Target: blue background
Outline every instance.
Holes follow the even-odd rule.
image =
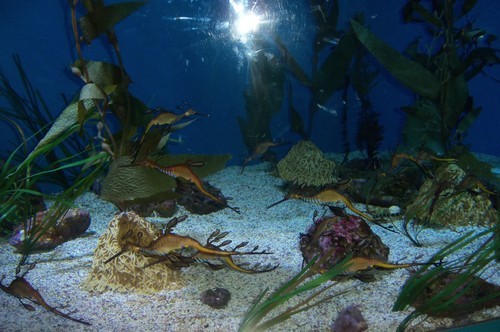
[[[185,1],[181,0],[152,0],[115,27],[126,70],[134,81],[129,90],[153,109],[160,106],[173,109],[185,100],[200,112],[209,113],[210,117],[201,119],[179,132],[183,137],[183,143],[173,147],[173,152],[212,153],[230,153],[234,155],[233,163],[240,163],[247,152],[236,120],[237,116],[246,117],[243,94],[248,79],[246,54],[252,50],[234,36],[230,28],[235,16],[228,0]],[[15,86],[22,89],[12,58],[13,53],[19,54],[25,69],[34,86],[39,89],[54,114],[58,114],[65,106],[62,96],[72,97],[83,84],[71,73],[69,67],[76,57],[70,19],[70,9],[67,0],[38,1],[0,0],[0,68]],[[258,2],[255,10],[263,10],[267,15],[267,22],[260,27],[262,35],[277,33],[300,63],[307,71],[311,52],[312,23],[308,1],[276,1]],[[364,12],[367,23],[375,33],[396,49],[401,50],[417,36],[426,34],[419,25],[401,23],[400,9],[406,1],[386,0],[345,1],[341,2],[342,21],[338,28],[345,28],[349,17],[357,12]],[[476,152],[500,155],[498,127],[500,120],[498,101],[500,85],[489,78],[480,75],[468,84],[476,106],[483,106],[483,111],[469,132],[466,142]],[[375,110],[380,113],[385,130],[384,149],[392,149],[397,145],[403,117],[399,107],[412,104],[412,95],[382,70],[371,96]],[[321,111],[316,118],[313,140],[323,151],[342,151],[339,126],[340,116]],[[467,16],[476,20],[475,26],[500,36],[499,16],[500,0],[480,0],[474,11]],[[89,46],[83,45],[84,57],[88,59],[117,62],[104,37],[96,40]],[[273,120],[273,136],[278,140],[288,131],[287,111],[282,113]],[[302,95],[297,88],[294,97],[297,108],[306,114],[308,96],[304,88]],[[488,75],[500,79],[500,68],[487,68]],[[342,107],[337,97],[327,105],[333,110]],[[357,110],[354,103],[350,114],[351,122],[355,121]],[[11,140],[9,132],[2,129],[3,142]],[[189,20],[173,19],[187,16]]]

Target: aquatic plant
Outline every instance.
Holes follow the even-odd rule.
[[[423,24],[430,33],[431,39],[424,49],[425,53],[420,52],[420,40],[416,39],[406,50],[410,58],[401,54],[374,35],[370,30],[354,20],[350,20],[352,27],[358,39],[377,60],[400,82],[416,94],[415,105],[401,108],[408,114],[403,132],[408,149],[418,151],[423,150],[438,155],[448,154],[455,145],[461,144],[467,130],[480,113],[481,108],[473,106],[473,99],[468,90],[467,82],[475,76],[483,71],[486,66],[492,66],[500,63],[499,50],[492,47],[490,43],[497,38],[481,29],[475,28],[466,16],[474,7],[477,1],[434,1],[426,5],[416,0],[408,0],[403,9],[404,22]]]
[[[244,94],[247,115],[247,119],[240,117],[237,118],[244,141],[250,155],[254,153],[258,145],[264,142],[270,142],[273,140],[270,126],[272,117],[278,113],[281,109],[284,95],[284,90],[285,74],[284,69],[278,57],[266,52],[257,52],[249,61],[250,82],[246,88]]]
[[[24,223],[25,227],[22,245],[18,250],[21,254],[20,265],[25,264],[39,240],[49,229],[53,228],[59,218],[69,209],[76,198],[89,188],[94,180],[102,171],[102,160],[106,157],[102,154],[86,155],[92,151],[85,151],[70,157],[60,159],[38,171],[33,171],[33,165],[49,152],[55,149],[66,139],[76,131],[77,126],[58,135],[49,143],[30,152],[21,163],[13,163],[14,155],[21,153],[28,153],[22,148],[27,146],[25,141],[15,149],[4,162],[0,170],[0,197],[3,202],[0,208],[0,225],[3,232],[7,228]],[[80,169],[80,174],[69,187],[65,188],[63,192],[55,196],[44,193],[37,188],[37,184],[40,179],[65,170],[75,168]],[[36,214],[34,203],[38,199],[53,199],[53,204],[39,223],[30,223],[29,219]],[[30,137],[28,141],[34,138]]]
[[[24,90],[18,89],[11,84],[10,79],[0,72],[0,98],[5,102],[6,106],[0,107],[0,119],[13,128],[18,138],[17,144],[24,142],[28,143],[23,148],[24,152],[33,149],[31,145],[42,139],[50,128],[49,124],[55,120],[54,116],[48,108],[46,103],[39,90],[32,85],[28,75],[24,69],[19,54],[13,54],[13,60]],[[59,144],[56,149],[48,150],[45,155],[40,155],[36,163],[32,164],[32,171],[40,171],[46,165],[55,164],[61,157],[68,157],[85,150],[84,142],[89,139],[86,131],[82,131],[77,135],[71,135]],[[73,168],[69,168],[62,172],[52,173],[50,177],[42,178],[38,180],[38,184],[43,183],[48,183],[59,186],[63,188],[68,187],[78,175],[78,171]],[[23,154],[19,153],[14,156],[13,162],[19,163],[27,156]],[[27,142],[28,137],[33,137]]]
[[[325,105],[335,92],[346,88],[349,82],[346,78],[353,59],[354,53],[359,44],[351,29],[343,31],[337,28],[339,13],[339,1],[310,0],[309,4],[315,25],[315,34],[311,41],[311,70],[304,70],[290,52],[280,38],[276,37],[275,42],[280,51],[287,71],[293,79],[306,89],[309,94],[309,105],[307,116],[306,126],[300,114],[294,107],[291,99],[291,88],[289,92],[289,106],[292,129],[297,133],[301,134],[304,139],[311,139],[315,114]]]
[[[344,293],[340,292],[320,298],[321,295],[336,285],[334,282],[300,300],[299,303],[264,321],[271,311],[278,309],[291,299],[297,296],[305,296],[306,293],[315,289],[323,285],[335,277],[341,274],[349,265],[350,255],[346,258],[324,273],[309,280],[306,280],[317,274],[318,269],[323,263],[323,259],[314,258],[298,273],[291,279],[266,298],[269,288],[260,293],[249,308],[240,324],[238,331],[264,331],[288,319],[292,316],[316,306]]]
[[[424,265],[412,274],[403,287],[393,307],[394,311],[406,310],[410,305],[415,308],[399,325],[397,331],[404,331],[412,321],[423,315],[436,316],[449,316],[453,317],[465,315],[479,309],[500,304],[500,289],[496,286],[489,285],[478,276],[485,274],[488,267],[495,261],[498,250],[498,243],[497,239],[499,230],[498,224],[492,228],[478,233],[469,232],[445,246],[430,258],[429,262],[443,262],[437,266],[433,265]],[[471,253],[456,259],[451,259],[451,255],[458,253],[462,250],[467,251],[471,249]]]

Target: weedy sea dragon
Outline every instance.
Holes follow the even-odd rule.
[[[356,214],[369,221],[374,221],[374,218],[361,211],[355,207],[348,197],[347,197],[332,189],[326,189],[312,196],[303,196],[297,193],[293,193],[286,195],[283,199],[272,204],[267,207],[268,209],[285,201],[291,199],[299,199],[308,202],[318,204],[322,204],[342,202],[350,210]]]
[[[416,266],[429,265],[433,265],[438,266],[442,264],[442,262],[428,263],[414,263],[396,264],[388,263],[378,259],[373,258],[359,257],[352,257],[346,264],[347,268],[345,270],[346,273],[354,273],[374,268],[391,269],[408,268]],[[320,269],[321,274],[327,271],[323,269]]]
[[[87,325],[92,325],[85,321],[74,318],[60,311],[55,308],[50,306],[43,298],[37,290],[32,287],[32,286],[24,277],[29,271],[35,267],[35,264],[32,264],[28,270],[21,275],[17,275],[13,281],[7,286],[3,285],[2,282],[6,276],[4,274],[0,280],[0,287],[4,292],[17,298],[26,310],[34,311],[36,309],[29,304],[23,302],[23,300],[27,300],[37,305],[39,305],[49,311],[55,314],[76,322]]]
[[[231,256],[225,256],[221,257],[203,253],[199,252],[192,256],[192,257],[199,262],[203,263],[207,265],[214,270],[218,270],[223,268],[227,266],[228,267],[239,272],[251,274],[268,272],[273,270],[277,268],[279,264],[272,266],[268,265],[261,269],[257,269],[261,266],[259,263],[255,264],[251,269],[246,269],[241,265],[237,265],[233,260]],[[228,232],[220,232],[219,228],[208,237],[205,247],[215,249],[222,250],[221,248],[228,245],[233,241],[229,240],[226,240],[221,243],[217,245],[215,243],[227,236]],[[234,247],[232,251],[236,251],[238,249],[248,245],[248,242],[243,242]],[[225,264],[215,264],[210,261],[215,258],[221,259]],[[256,246],[252,250],[254,253],[260,246]],[[246,263],[243,265],[247,265]]]
[[[181,164],[177,164],[165,167],[159,165],[151,161],[147,160],[142,160],[131,166],[137,165],[142,166],[156,170],[171,177],[176,178],[180,178],[185,180],[194,184],[201,193],[207,197],[224,206],[229,208],[240,215],[240,210],[236,207],[232,207],[207,191],[204,186],[200,178],[192,171],[190,167],[199,167],[204,165],[204,163],[196,162],[189,162]]]
[[[163,261],[168,260],[174,265],[177,265],[172,260],[172,255],[177,255],[177,258],[184,262],[186,267],[190,264],[189,259],[193,259],[193,256],[197,254],[209,255],[213,257],[229,257],[235,255],[245,255],[270,254],[270,252],[264,251],[256,251],[258,247],[254,248],[254,250],[245,252],[233,250],[231,251],[227,251],[217,248],[218,247],[211,248],[204,246],[196,240],[188,236],[179,235],[171,232],[172,224],[176,224],[178,221],[174,219],[167,226],[166,232],[146,246],[140,246],[134,243],[128,242],[123,246],[121,251],[111,257],[104,262],[105,264],[109,262],[127,251],[138,253],[148,256],[159,258],[160,260],[144,267],[147,267]],[[182,249],[191,249],[196,251],[194,255],[186,257],[182,255]]]
[[[276,142],[268,141],[264,141],[256,146],[254,150],[251,155],[250,155],[244,159],[240,173],[241,174],[242,174],[247,164],[252,161],[261,157],[266,153],[269,148],[289,143],[286,141]]]
[[[185,113],[177,114],[167,111],[162,108],[157,108],[156,110],[162,112],[148,123],[137,148],[138,152],[141,148],[145,138],[148,133],[153,126],[158,126],[167,125],[167,131],[169,132],[172,125],[183,119],[194,115],[207,116],[209,115],[200,113],[191,108],[184,112]],[[135,162],[136,155],[134,159]],[[177,108],[181,108],[180,106]]]

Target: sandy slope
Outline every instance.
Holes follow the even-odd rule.
[[[92,222],[89,235],[61,245],[52,252],[34,255],[32,259],[38,262],[37,268],[27,275],[27,279],[40,291],[48,303],[65,312],[73,312],[73,316],[92,322],[92,326],[88,327],[65,319],[48,312],[39,307],[33,312],[26,310],[12,297],[0,292],[0,331],[112,331],[151,330],[164,331],[236,331],[240,321],[252,300],[266,287],[274,288],[288,280],[301,269],[302,258],[298,248],[298,234],[305,231],[310,223],[314,210],[321,207],[298,201],[289,201],[268,210],[266,206],[282,198],[282,194],[279,190],[280,180],[268,175],[266,163],[246,168],[244,174],[239,176],[239,167],[231,167],[207,179],[214,185],[220,188],[225,195],[233,198],[232,205],[240,207],[241,216],[228,209],[206,216],[191,216],[177,227],[175,231],[203,240],[216,228],[232,232],[227,236],[235,242],[246,241],[271,250],[275,254],[249,258],[252,262],[279,263],[280,267],[276,270],[266,274],[248,275],[229,270],[212,271],[198,265],[182,271],[186,281],[186,288],[176,291],[163,291],[155,295],[107,293],[103,294],[91,294],[80,289],[79,285],[85,278],[90,269],[93,251],[99,238],[116,211],[113,206],[100,200],[93,194],[85,194],[77,202],[79,206],[91,211]],[[333,288],[332,292],[350,291],[327,303],[294,317],[275,329],[281,331],[327,331],[339,311],[348,305],[355,304],[360,308],[369,325],[369,331],[393,331],[399,323],[409,312],[392,312],[391,308],[403,283],[409,276],[406,270],[387,271],[376,271],[376,282],[365,283],[355,280],[340,283]],[[420,237],[426,248],[415,248],[406,238],[374,226],[374,230],[391,249],[390,260],[396,262],[410,261],[421,254],[423,260],[466,230],[462,228],[454,231],[424,231]],[[232,299],[226,308],[218,310],[210,308],[199,301],[200,292],[213,287],[224,287],[231,291]],[[18,258],[13,249],[6,241],[1,241],[0,248],[0,273],[8,276],[4,282],[9,282],[12,278]],[[429,319],[416,326],[415,330],[428,330],[438,326],[450,325],[452,320],[439,320]],[[472,320],[483,320],[487,318],[500,316],[500,307],[475,314]],[[486,273],[495,283],[500,283],[500,270],[497,265]],[[150,221],[163,221],[151,217]],[[177,215],[184,214],[181,208]]]

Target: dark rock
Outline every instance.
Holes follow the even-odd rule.
[[[355,216],[349,215],[347,216],[328,216],[314,220],[314,223],[305,234],[300,234],[300,249],[306,263],[308,263],[317,255],[321,258],[325,255],[330,255],[321,266],[321,270],[327,270],[336,265],[350,253],[355,257],[361,257],[387,261],[389,253],[389,249],[362,218]]]
[[[367,323],[358,307],[353,305],[350,305],[338,313],[338,315],[334,322],[332,326],[332,331],[337,332],[361,332],[367,330],[368,326]]]
[[[178,204],[184,206],[185,209],[192,213],[202,215],[218,211],[225,208],[226,206],[219,203],[208,197],[199,191],[194,184],[191,183],[178,181],[176,191],[184,195],[177,200]],[[211,194],[220,199],[223,203],[227,204],[227,201],[219,189],[211,185],[207,182],[203,182],[204,188]]]
[[[45,250],[52,249],[65,242],[74,239],[85,232],[90,225],[91,219],[88,212],[80,209],[69,209],[66,214],[56,221],[55,225],[47,230],[38,240],[33,249],[38,250]],[[9,239],[9,243],[18,249],[22,247],[23,241],[25,237],[25,225],[21,225],[14,229],[12,237]],[[47,211],[43,211],[36,214],[34,220],[32,218],[25,223],[28,225],[27,230],[29,233],[33,228],[37,229],[44,221],[48,213]]]
[[[134,204],[128,207],[128,210],[132,210],[136,212],[139,216],[144,217],[150,217],[156,214],[160,217],[165,218],[172,217],[176,210],[177,204],[176,206],[176,201],[172,199],[168,199],[163,201],[140,204]]]
[[[200,296],[201,302],[213,308],[219,309],[223,308],[227,305],[231,298],[231,293],[226,289],[217,287],[204,291]]]

